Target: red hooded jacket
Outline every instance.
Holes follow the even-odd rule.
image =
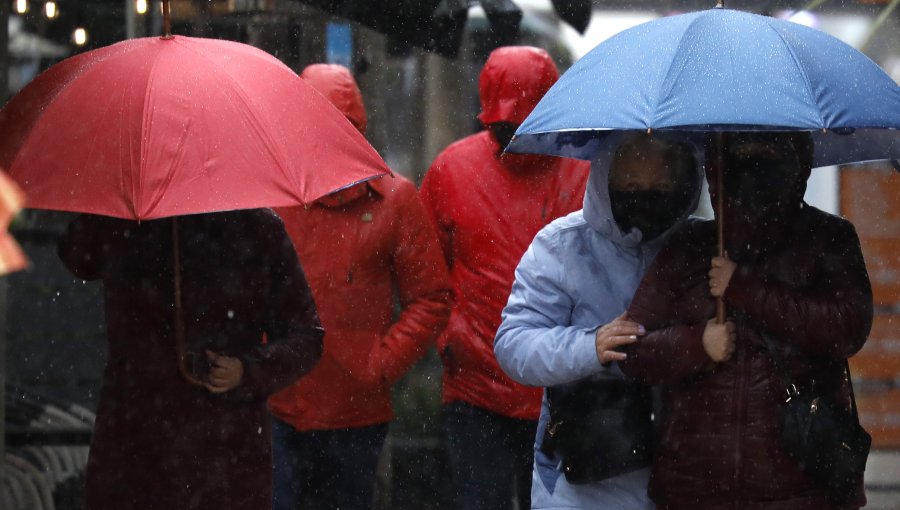
[[[388,422],[393,418],[390,387],[420,358],[447,322],[452,297],[447,271],[437,238],[411,182],[397,175],[360,184],[320,199],[309,208],[297,207],[278,209],[304,268],[326,333],[322,360],[307,376],[268,399],[273,414],[302,431],[358,427]],[[340,108],[354,125],[364,130],[365,116],[360,93],[347,68],[334,65],[308,66],[302,76]],[[398,319],[394,321],[394,294],[396,290],[402,309]]]
[[[444,363],[443,402],[463,401],[505,416],[522,419],[538,419],[542,389],[523,386],[509,379],[500,368],[493,354],[493,340],[512,286],[515,268],[537,232],[551,221],[581,208],[589,166],[586,162],[545,156],[523,155],[501,155],[502,149],[490,131],[483,131],[452,144],[437,157],[425,177],[420,193],[430,215],[437,226],[455,290],[455,305],[447,328],[438,340],[437,347]],[[527,47],[504,47],[492,52],[480,76],[481,120],[486,124],[497,122],[521,123],[559,76],[553,61],[544,50]]]

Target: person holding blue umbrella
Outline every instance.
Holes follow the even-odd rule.
[[[797,454],[803,438],[790,438],[792,428],[786,417],[790,402],[812,394],[809,413],[834,413],[827,435],[841,435],[845,423],[859,427],[846,359],[864,346],[874,317],[872,292],[856,231],[848,221],[813,208],[803,201],[812,161],[812,140],[806,132],[768,133],[750,132],[729,134],[725,139],[724,206],[726,256],[717,256],[717,232],[713,220],[687,225],[674,235],[649,268],[628,309],[628,316],[646,326],[647,333],[638,341],[622,348],[625,358],[618,363],[624,373],[639,382],[664,386],[660,438],[648,490],[659,508],[843,509],[864,506],[863,473],[868,444],[859,445],[854,434],[841,437],[835,452],[823,441],[811,458]],[[734,349],[721,355],[707,350],[709,330],[715,328],[716,298],[724,298],[729,319],[736,324]],[[858,452],[861,462],[831,462],[841,451]],[[719,175],[707,171],[715,197]]]
[[[746,357],[748,328],[770,353],[771,365],[781,351],[804,350],[814,358],[828,358],[832,366],[810,371],[825,376],[823,393],[844,404],[850,392],[837,386],[835,366],[858,348],[867,328],[865,270],[856,256],[860,248],[852,227],[814,211],[801,201],[810,167],[884,159],[900,159],[900,87],[865,55],[827,34],[787,21],[721,8],[658,19],[629,29],[600,44],[565,73],[517,131],[506,151],[548,154],[591,160],[616,145],[619,134],[629,130],[676,133],[707,147],[708,176],[724,188],[716,194],[719,248],[712,262],[708,251],[684,262],[701,260],[704,289],[719,299],[716,322],[695,323],[689,356],[669,342],[655,342],[658,359],[668,372],[643,379],[666,378],[666,382],[680,381],[671,371],[702,370],[693,363],[706,363],[711,371]],[[756,440],[739,448],[704,445],[707,455],[685,455],[654,472],[669,476],[651,492],[663,508],[743,508],[856,508],[864,501],[852,483],[843,483],[850,497],[840,502],[830,499],[825,490],[788,463],[770,433],[780,427],[771,407],[755,414]],[[835,283],[831,293],[844,297],[849,307],[791,322],[788,334],[770,314],[747,327],[748,302],[738,305],[729,299],[755,269],[757,278],[801,295],[818,286],[812,298],[825,302],[827,280]],[[795,245],[774,253],[785,259],[797,258],[796,275],[785,276],[784,259],[755,268],[754,245],[767,246],[766,222],[774,226],[771,236],[802,240],[819,251],[805,252]],[[650,318],[676,319],[662,305],[685,306],[668,295],[627,316],[651,330]],[[657,259],[669,285],[688,285],[692,269],[660,255]],[[794,132],[781,140],[763,139],[729,147],[728,132]],[[627,347],[622,365],[638,378],[645,368],[635,360],[648,341],[646,335]],[[688,408],[706,412],[702,404],[731,396],[682,393],[685,399],[700,399]],[[760,213],[773,194],[783,204],[785,217]],[[731,457],[764,451],[773,455],[757,458],[766,469],[744,470],[754,462]],[[727,207],[726,188],[761,194],[755,202],[734,197]],[[740,178],[730,183],[729,165],[767,170],[764,176],[739,171]],[[783,379],[809,382],[792,371],[799,367],[788,355]],[[743,439],[717,422],[704,421],[712,438],[717,430]],[[819,342],[804,342],[823,325],[834,326]],[[829,264],[849,262],[846,269],[823,273],[822,258]],[[736,344],[732,348],[726,316],[736,321]],[[782,313],[805,311],[790,301],[782,301]],[[704,342],[703,331],[718,329],[714,342]],[[756,378],[735,378],[758,391]],[[773,328],[782,328],[772,343],[763,341]],[[827,245],[815,232],[822,227],[832,243]],[[747,399],[734,399],[736,409],[746,410]],[[755,153],[761,159],[752,164],[741,160]],[[749,247],[736,241],[741,235],[753,240]],[[776,177],[782,185],[764,184],[766,177]],[[720,475],[732,462],[731,479]],[[765,303],[766,293],[753,295]],[[736,387],[733,395],[742,395],[744,390]],[[730,244],[730,259],[723,251]]]

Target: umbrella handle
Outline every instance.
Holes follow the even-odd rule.
[[[180,375],[189,383],[196,386],[203,386],[203,382],[194,375],[188,366],[187,360],[186,343],[186,337],[182,299],[179,237],[177,217],[172,217],[172,224],[173,268],[174,282],[174,331],[176,344],[177,360],[177,365]]]
[[[716,218],[717,228],[718,256],[722,258],[725,254],[724,229],[724,132],[716,132],[714,148],[715,151],[714,162],[716,166]],[[716,324],[725,324],[726,309],[723,297],[720,296],[716,298]]]

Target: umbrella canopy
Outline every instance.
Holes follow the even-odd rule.
[[[688,131],[700,140],[703,132],[722,130],[809,130],[815,141],[814,166],[860,161],[900,158],[900,87],[866,56],[832,36],[792,22],[726,9],[714,9],[651,21],[625,31],[600,44],[570,68],[550,90],[519,129],[507,150],[592,159],[612,130],[636,130],[659,129]]]
[[[227,210],[307,204],[337,189],[391,172],[361,134],[329,102],[273,56],[247,45],[219,40],[172,36],[129,40],[75,56],[57,64],[30,83],[0,111],[0,163],[28,194],[30,207],[98,214],[136,220]]]

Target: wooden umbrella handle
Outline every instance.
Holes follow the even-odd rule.
[[[178,370],[181,375],[188,383],[198,386],[202,386],[203,382],[195,376],[188,365],[186,343],[186,337],[182,297],[179,234],[177,217],[172,217],[172,226],[173,265],[174,287],[174,329],[177,357],[177,364]]]
[[[724,132],[715,132],[715,151],[714,160],[716,176],[716,216],[717,228],[718,256],[723,257],[725,254],[724,229]],[[725,322],[726,309],[723,297],[720,296],[716,298],[716,324],[722,324]]]

